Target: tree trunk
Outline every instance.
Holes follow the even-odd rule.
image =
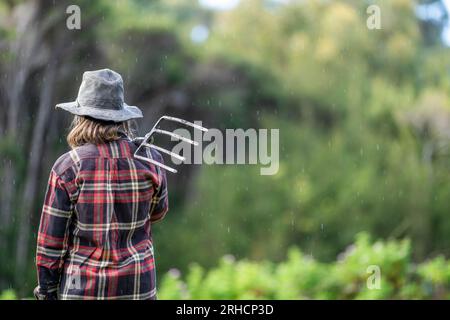
[[[20,141],[24,135],[19,135],[19,121],[18,116],[23,105],[22,97],[24,96],[26,82],[31,72],[32,64],[30,59],[41,39],[32,38],[32,36],[22,37],[22,35],[30,33],[35,34],[35,26],[39,10],[37,3],[31,2],[11,9],[11,11],[27,12],[18,16],[22,17],[13,21],[14,28],[17,33],[17,38],[14,42],[4,45],[15,59],[7,68],[6,76],[2,79],[1,87],[4,94],[3,98],[7,104],[7,111],[5,115],[5,132],[6,142],[10,148],[10,143],[14,142],[19,149]],[[0,250],[10,246],[11,242],[8,232],[11,227],[12,216],[14,210],[13,205],[16,198],[14,192],[16,188],[15,177],[17,175],[15,161],[12,156],[8,154],[1,159],[3,163],[3,180],[1,184],[0,226]]]
[[[19,212],[19,228],[16,253],[16,267],[18,278],[22,274],[27,264],[27,258],[29,246],[30,232],[30,220],[35,201],[41,164],[41,160],[43,155],[45,135],[53,100],[54,90],[57,74],[57,58],[61,50],[63,41],[61,39],[53,51],[50,58],[50,62],[45,69],[40,97],[39,107],[35,125],[33,129],[30,154],[28,160],[28,166],[26,176],[26,180],[21,205]]]

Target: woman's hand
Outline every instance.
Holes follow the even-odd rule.
[[[34,296],[36,299],[37,300],[58,300],[56,291],[52,292],[43,292],[38,285],[33,291]]]

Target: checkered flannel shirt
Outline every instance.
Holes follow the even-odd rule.
[[[88,144],[70,151],[57,160],[51,171],[39,228],[36,259],[39,284],[36,295],[42,299],[156,299],[155,268],[151,230],[151,224],[162,219],[168,210],[168,198],[165,171],[153,165],[134,158],[133,154],[138,146],[126,137],[119,140],[101,145]],[[155,150],[142,150],[143,155],[162,162],[162,156]]]

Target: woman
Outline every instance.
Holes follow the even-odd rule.
[[[123,82],[120,74],[108,69],[84,73],[77,101],[56,105],[76,116],[67,139],[72,149],[57,160],[51,171],[39,228],[37,252],[38,287],[34,290],[37,299],[156,299],[155,268],[151,231],[151,224],[162,219],[168,210],[168,201],[165,172],[161,169],[145,162],[140,161],[133,156],[137,146],[131,139],[129,120],[142,117],[142,112],[136,107],[128,106],[123,100]],[[154,150],[144,150],[142,155],[162,162],[162,156]]]

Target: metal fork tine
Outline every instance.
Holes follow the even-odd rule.
[[[168,150],[155,145],[154,144],[144,143],[143,145],[146,147],[152,148],[159,151],[169,155],[179,160],[184,162],[185,161],[185,157],[179,155]]]
[[[193,145],[198,147],[199,143],[198,142],[169,131],[160,129],[156,129],[162,120],[166,120],[180,123],[184,125],[189,126],[207,133],[208,129],[196,124],[179,118],[168,116],[161,116],[154,125],[150,132],[143,137],[136,138],[135,140],[142,140],[142,141],[136,150],[134,154],[135,158],[148,162],[156,166],[158,166],[168,171],[173,173],[177,173],[177,170],[152,159],[138,155],[139,150],[144,147],[152,148],[161,152],[169,155],[183,162],[186,160],[184,156],[179,155],[168,150],[157,146],[152,143],[151,139],[154,133],[164,134]]]
[[[187,125],[205,132],[209,131],[208,130],[208,129],[194,123],[187,121],[183,119],[178,118],[169,116],[163,116],[160,118],[167,120],[182,123],[182,124]]]
[[[154,132],[171,136],[179,140],[181,140],[185,142],[189,143],[195,146],[198,146],[198,142],[192,140],[179,135],[172,132],[160,129],[154,129]]]
[[[151,163],[164,169],[173,173],[177,173],[177,170],[161,163],[152,159],[143,157],[138,155],[135,155],[135,158]]]

